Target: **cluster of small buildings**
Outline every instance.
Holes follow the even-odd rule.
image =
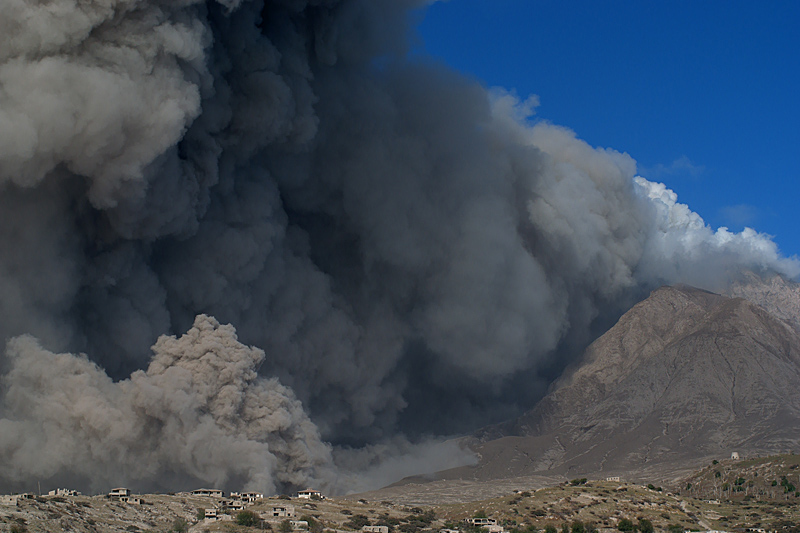
[[[62,488],[57,488],[48,492],[48,496],[54,496],[67,497],[80,496],[82,493],[78,491],[70,489]]]
[[[239,511],[244,509],[246,505],[256,503],[264,499],[264,494],[257,492],[231,492],[227,498],[222,490],[216,489],[201,488],[191,491],[191,495],[216,499],[214,505],[204,509],[203,516],[207,521],[226,520],[233,520],[233,515],[227,511]],[[298,531],[307,530],[309,526],[307,521],[297,519],[294,505],[282,502],[276,502],[271,508],[260,513],[260,519],[274,522],[288,520],[293,530]],[[141,497],[133,495],[130,489],[123,487],[116,487],[107,493],[106,498],[113,501],[136,505],[140,505],[145,503]],[[17,506],[20,500],[33,500],[37,497],[32,493],[9,495],[0,495],[0,504]],[[320,491],[313,489],[308,489],[297,492],[297,498],[306,500],[325,499]],[[69,497],[82,495],[79,491],[63,488],[58,488],[49,491],[48,496],[55,497]],[[389,533],[387,526],[364,526],[363,533]]]
[[[232,520],[233,516],[223,511],[234,511],[243,510],[246,504],[252,504],[264,499],[264,494],[256,492],[231,492],[228,498],[224,497],[223,491],[218,489],[203,489],[192,490],[191,495],[215,498],[218,500],[216,505],[204,509],[204,517],[206,521],[227,520]],[[294,505],[280,503],[272,506],[268,511],[261,513],[260,518],[269,521],[284,520],[288,519],[294,530],[308,530],[308,522],[300,520],[290,520],[296,516]],[[323,499],[321,492],[314,489],[308,489],[298,492],[297,497],[301,499]],[[375,533],[389,533],[381,531]]]

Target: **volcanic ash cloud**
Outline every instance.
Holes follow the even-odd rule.
[[[116,383],[83,355],[57,354],[43,349],[32,337],[14,338],[8,345],[10,368],[2,379],[3,391],[0,424],[0,462],[4,465],[0,476],[5,484],[24,486],[32,480],[68,480],[106,491],[111,485],[128,484],[139,490],[174,490],[176,485],[188,488],[190,483],[256,489],[270,493],[285,488],[327,481],[331,472],[330,447],[321,441],[316,427],[308,418],[294,394],[275,379],[259,378],[257,370],[264,360],[264,352],[239,343],[233,327],[220,324],[211,317],[199,315],[192,328],[181,337],[161,336],[153,348],[154,355],[147,371],[136,371],[130,378]]]
[[[710,228],[666,187],[636,178],[636,162],[624,152],[589,146],[568,129],[535,120],[536,101],[493,90],[408,52],[411,14],[425,0],[53,0],[46,2],[9,0],[0,19],[0,337],[14,339],[0,361],[3,374],[0,481],[75,474],[87,485],[140,480],[143,486],[177,488],[195,483],[247,483],[265,489],[324,479],[329,450],[320,439],[340,449],[397,451],[415,465],[429,464],[406,447],[511,418],[532,405],[569,362],[628,307],[660,284],[682,282],[718,290],[740,269],[797,275],[798,262],[782,257],[769,237],[750,230],[735,234]],[[232,324],[248,350],[235,342],[232,331],[199,314]],[[373,468],[372,458],[353,453],[348,461]],[[390,462],[384,472],[403,470]]]

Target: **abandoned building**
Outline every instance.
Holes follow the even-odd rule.
[[[108,498],[121,501],[126,501],[130,497],[131,493],[130,489],[122,487],[123,488],[115,488],[110,491],[107,496]]]
[[[291,520],[290,524],[293,530],[307,530],[309,526],[307,521],[303,520]]]
[[[48,496],[76,496],[81,495],[81,492],[75,490],[63,488],[56,488],[58,489],[48,491]]]
[[[30,500],[35,499],[35,495],[31,493],[21,493],[23,494],[5,495],[0,495],[0,504],[13,505],[15,506],[18,505],[19,500]]]
[[[294,506],[288,505],[283,505],[279,506],[273,506],[271,510],[270,517],[285,518],[291,518],[295,516],[295,510]]]
[[[212,489],[202,488],[191,491],[191,494],[197,496],[205,496],[222,498],[224,495],[222,490],[216,489]]]
[[[314,489],[309,488],[298,492],[297,497],[303,499],[322,499],[322,496],[321,492]]]
[[[243,501],[239,499],[226,499],[228,500],[222,499],[220,505],[223,509],[238,510],[243,510],[244,506]]]
[[[620,482],[620,477],[618,476],[610,476],[606,478],[607,483],[608,482]]]
[[[364,533],[389,533],[389,529],[388,526],[374,525],[366,525],[361,528]]]
[[[249,503],[253,503],[264,498],[264,496],[262,493],[254,492],[245,492],[240,495],[241,499]]]
[[[205,512],[204,516],[206,520],[207,519],[216,520],[218,516],[218,510],[215,508],[208,508],[204,510]]]
[[[497,525],[496,519],[490,518],[466,518],[464,521],[468,524],[475,526],[481,526],[483,527],[488,526],[493,526]]]

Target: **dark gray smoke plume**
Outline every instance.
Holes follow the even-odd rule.
[[[767,235],[712,230],[662,185],[636,177],[635,162],[624,153],[590,147],[565,128],[530,121],[536,102],[484,87],[436,65],[406,58],[409,12],[423,0],[89,0],[9,1],[0,20],[0,234],[0,334],[9,342],[0,392],[0,487],[19,487],[30,476],[103,488],[122,478],[145,488],[184,488],[198,482],[276,490],[314,482],[340,487],[351,473],[336,473],[326,441],[348,449],[347,468],[357,469],[351,448],[405,450],[416,466],[424,464],[406,440],[462,432],[511,415],[537,397],[573,353],[645,291],[663,282],[684,282],[715,289],[742,268],[798,274],[798,262],[782,258]]]

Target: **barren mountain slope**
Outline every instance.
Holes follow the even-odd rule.
[[[798,448],[800,439],[800,336],[795,329],[760,306],[740,298],[731,298],[688,287],[661,287],[625,314],[617,324],[589,347],[580,362],[555,384],[552,392],[533,409],[512,423],[483,432],[477,448],[482,461],[468,473],[465,469],[447,475],[468,475],[486,479],[546,472],[570,475],[595,473],[676,472],[711,457],[729,454],[733,449],[745,453],[774,453]],[[494,439],[502,429],[504,436]]]

